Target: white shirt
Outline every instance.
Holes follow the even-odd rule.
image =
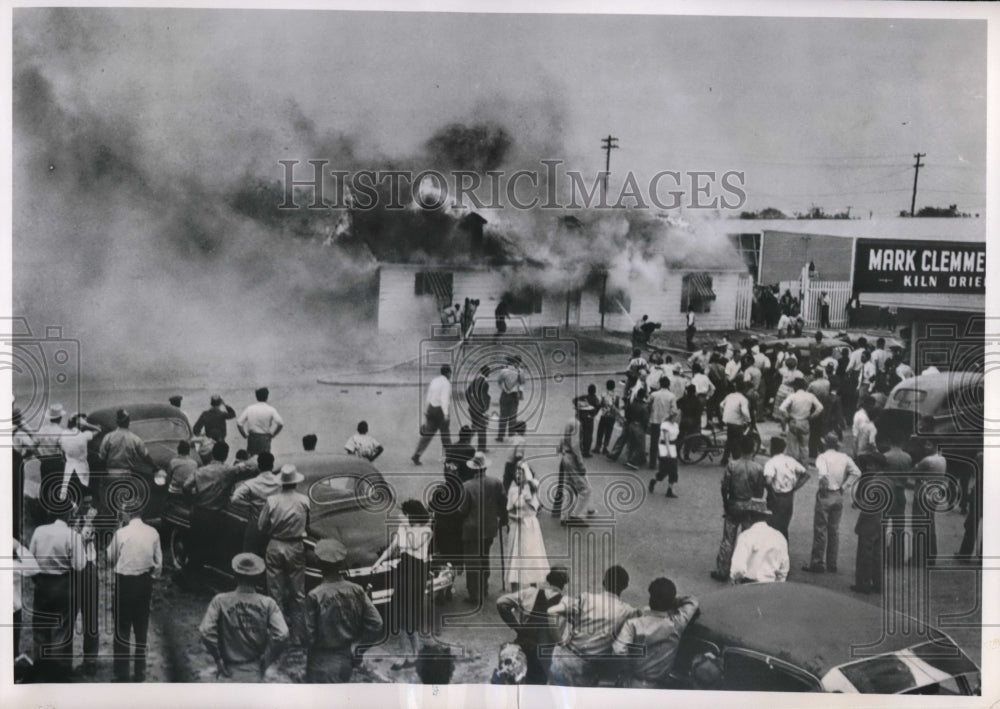
[[[866,351],[864,348],[857,348],[850,354],[846,368],[847,372],[859,371],[862,365],[861,358],[862,353]]]
[[[36,527],[28,548],[38,563],[39,573],[57,575],[73,570],[82,571],[87,562],[83,539],[79,533],[69,527],[64,520],[58,519],[52,523]]]
[[[39,570],[38,564],[28,548],[23,546],[14,538],[12,547],[16,555],[14,559],[13,588],[14,610],[16,612],[21,610],[22,606],[22,576],[34,576]],[[17,647],[14,652],[18,652]]]
[[[266,434],[271,435],[278,426],[283,426],[284,422],[274,407],[267,403],[259,401],[246,407],[237,420],[237,424],[247,433]]]
[[[725,397],[721,403],[722,417],[723,423],[730,425],[737,425],[744,426],[750,423],[751,419],[751,415],[747,398],[741,392],[731,392]]]
[[[108,562],[114,564],[115,574],[135,576],[148,572],[155,578],[159,577],[162,569],[162,554],[159,533],[152,527],[146,524],[140,518],[132,518],[127,525],[116,531],[107,549]]]
[[[896,375],[901,379],[905,379],[913,377],[913,370],[908,364],[904,363],[900,363],[896,369]]]
[[[679,424],[665,419],[660,425],[660,434],[658,444],[659,458],[677,458],[677,452],[675,443],[679,434]]]
[[[425,561],[429,560],[429,554],[432,531],[430,526],[423,525],[413,526],[407,521],[400,525],[397,531],[396,544],[400,554],[406,553],[419,560]]]
[[[766,482],[775,493],[788,493],[794,489],[799,474],[806,472],[805,468],[794,458],[784,453],[779,453],[765,463],[763,475]]]
[[[441,408],[445,417],[449,416],[450,401],[452,394],[452,386],[450,380],[445,375],[439,375],[430,382],[427,392],[427,405]]]
[[[767,521],[758,521],[741,533],[737,538],[731,561],[730,576],[734,582],[745,579],[760,582],[782,582],[786,580],[790,565],[787,542],[782,534],[768,525]]]
[[[826,450],[817,457],[815,463],[818,473],[818,478],[820,482],[819,490],[841,491],[845,488],[851,478],[860,477],[861,472],[850,456],[839,451],[833,450]]]
[[[715,388],[710,379],[704,373],[698,373],[693,376],[690,383],[694,385],[698,395],[704,395],[710,397],[714,391]]]
[[[870,422],[870,419],[864,408],[858,409],[853,418],[852,427],[852,435],[855,442],[859,437],[862,426]]]
[[[883,349],[876,349],[872,351],[870,361],[875,364],[879,372],[884,370],[885,361],[888,355],[888,353]]]
[[[74,428],[66,431],[64,436],[60,440],[60,445],[66,457],[61,492],[61,496],[65,496],[72,474],[75,472],[84,486],[89,486],[90,476],[90,471],[88,459],[88,443],[96,435],[91,431],[84,431]]]

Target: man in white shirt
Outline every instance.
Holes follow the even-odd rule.
[[[820,573],[824,572],[835,573],[837,569],[837,559],[839,547],[839,526],[843,508],[844,493],[862,473],[851,457],[838,450],[839,444],[836,434],[830,432],[823,439],[824,451],[816,459],[819,483],[814,514],[814,537],[810,564],[802,568],[806,571]]]
[[[421,465],[420,457],[429,445],[436,432],[440,432],[443,451],[451,444],[450,431],[450,403],[452,391],[450,379],[452,371],[450,365],[441,365],[440,374],[431,381],[427,389],[425,417],[421,430],[421,434],[416,451],[410,460],[416,465]]]
[[[517,356],[508,357],[507,365],[500,372],[497,380],[500,392],[499,403],[499,427],[497,441],[502,442],[505,436],[517,421],[518,408],[522,395],[522,387],[525,381],[524,375],[521,369],[521,359]]]
[[[809,478],[804,466],[796,459],[785,453],[786,443],[779,435],[771,438],[770,451],[772,456],[764,465],[764,478],[768,489],[767,504],[772,514],[770,521],[771,526],[788,538],[788,529],[793,512],[794,494]]]
[[[786,581],[790,566],[787,541],[783,535],[769,525],[768,519],[771,515],[763,499],[752,499],[745,509],[748,519],[752,524],[738,535],[731,560],[730,577],[733,584],[759,582],[781,582]]]
[[[65,499],[74,476],[83,493],[89,492],[90,484],[90,469],[88,459],[88,444],[101,429],[97,426],[88,423],[85,414],[79,413],[70,418],[69,426],[61,437],[59,443],[65,457],[65,464],[59,498]],[[78,499],[82,499],[82,494]]]
[[[722,460],[722,465],[726,465],[731,457],[739,457],[740,446],[747,426],[752,422],[752,418],[749,401],[743,392],[753,385],[750,381],[742,381],[736,390],[729,393],[721,402],[722,420],[727,430],[727,438],[726,445]]]
[[[133,646],[135,650],[133,682],[145,681],[146,659],[146,645],[150,611],[152,580],[160,576],[163,562],[159,532],[141,520],[141,506],[134,506],[128,513],[129,523],[116,531],[107,549],[107,562],[115,569],[115,603],[113,607],[115,626],[115,632],[113,645],[115,682],[129,682],[128,670]],[[130,645],[129,639],[134,634],[135,643]]]
[[[255,391],[257,402],[247,407],[240,415],[237,420],[237,427],[241,435],[247,439],[247,452],[251,457],[265,451],[270,451],[272,439],[280,433],[284,426],[283,421],[276,409],[267,403],[269,392],[268,388],[262,387]]]
[[[669,378],[662,374],[657,382],[657,387],[649,398],[650,417],[648,429],[649,437],[649,469],[654,471],[657,467],[659,444],[661,436],[660,425],[665,421],[677,421],[678,411],[675,398],[669,387]],[[651,377],[647,375],[647,381],[652,385]]]

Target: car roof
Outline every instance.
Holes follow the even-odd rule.
[[[983,386],[984,376],[981,372],[959,371],[947,371],[936,373],[922,374],[908,378],[898,383],[893,389],[887,399],[886,409],[899,409],[912,410],[913,404],[901,406],[896,403],[896,393],[901,390],[914,390],[927,392],[927,396],[923,400],[916,403],[918,414],[932,414],[950,393],[965,387],[978,386]]]
[[[699,600],[700,612],[691,628],[695,636],[712,641],[721,648],[736,647],[754,651],[788,662],[821,678],[831,669],[861,658],[852,656],[852,647],[878,642],[885,626],[885,611],[881,608],[821,587],[791,582],[736,585],[707,595]],[[902,650],[933,638],[945,638],[944,634],[932,628],[921,634],[917,621],[896,624],[900,632],[884,635],[878,645],[878,654]]]
[[[97,409],[88,414],[88,421],[101,426],[106,429],[116,429],[116,414],[119,409],[125,409],[133,421],[162,418],[171,418],[184,420],[190,426],[186,416],[182,410],[169,404],[153,403],[135,403]]]
[[[279,471],[281,466],[288,464],[294,465],[305,478],[304,482],[309,483],[329,476],[336,475],[374,476],[378,478],[382,477],[378,469],[367,460],[352,455],[316,452],[299,452],[292,454],[275,455],[274,471]]]

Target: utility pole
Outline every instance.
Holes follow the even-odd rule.
[[[915,170],[911,205],[910,216],[913,217],[915,212],[915,203],[919,170],[921,166],[920,159],[926,156],[926,154],[918,153],[914,155],[916,161],[914,166]]]
[[[608,188],[608,179],[610,172],[610,153],[612,149],[616,149],[619,147],[617,144],[618,139],[609,134],[606,138],[603,138],[601,142],[603,148],[606,153],[606,167],[603,179],[603,192],[604,200],[606,203]]]

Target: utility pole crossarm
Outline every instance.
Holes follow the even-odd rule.
[[[606,202],[607,196],[608,184],[608,180],[610,172],[610,153],[612,149],[616,149],[619,147],[617,144],[618,139],[610,134],[608,136],[602,139],[601,143],[606,155],[606,167],[603,179],[603,194]]]
[[[910,215],[912,218],[915,214],[915,204],[917,189],[917,184],[919,169],[923,166],[919,160],[927,155],[922,153],[918,153],[914,155],[916,161],[914,167],[915,170],[913,188],[911,203]]]

